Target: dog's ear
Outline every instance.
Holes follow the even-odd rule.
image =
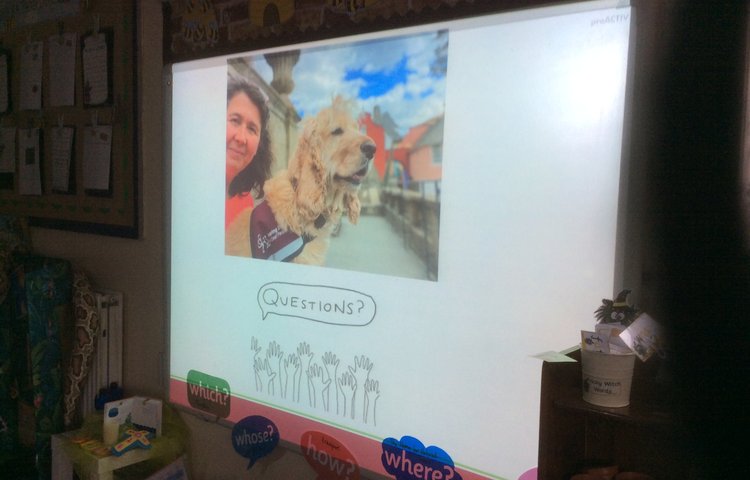
[[[350,193],[348,192],[344,194],[344,207],[347,213],[350,223],[357,224],[359,219],[361,206],[359,198],[356,193]]]
[[[295,164],[293,176],[296,180],[296,197],[298,209],[298,213],[302,218],[304,223],[315,220],[325,209],[325,203],[328,173],[322,157],[322,146],[319,134],[314,124],[307,125],[299,141],[294,160]]]

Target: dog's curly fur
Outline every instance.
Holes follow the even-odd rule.
[[[330,107],[322,110],[313,119],[307,120],[295,151],[286,170],[282,170],[264,183],[265,200],[269,205],[280,227],[312,240],[306,243],[302,252],[294,259],[295,263],[323,265],[331,234],[344,212],[352,224],[359,222],[360,204],[357,193],[361,182],[366,174],[375,152],[375,144],[371,138],[361,133],[357,122],[349,113],[350,105],[340,97],[336,97]]]

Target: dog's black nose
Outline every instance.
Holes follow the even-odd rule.
[[[376,149],[376,145],[372,142],[368,142],[361,143],[360,149],[363,155],[369,160],[371,160],[374,156]]]

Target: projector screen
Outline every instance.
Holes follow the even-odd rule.
[[[596,307],[620,286],[615,274],[618,215],[624,215],[620,193],[628,63],[632,10],[620,1],[596,1],[512,12],[174,64],[171,72],[170,401],[243,427],[248,443],[275,438],[300,449],[314,468],[330,468],[335,479],[369,476],[404,479],[515,478],[537,465],[541,361],[532,355],[576,346],[582,329],[591,329]],[[244,237],[233,237],[228,226],[229,130],[237,126],[259,136],[258,123],[234,119],[227,86],[240,78],[260,90],[269,112],[265,125],[273,155],[269,177],[285,178],[294,192],[308,187],[301,175],[307,148],[315,144],[319,162],[332,162],[343,155],[342,137],[359,135],[357,155],[370,169],[344,172],[325,164],[322,180],[346,185],[342,195],[329,185],[324,198],[335,203],[310,239],[304,236],[292,262],[250,255],[269,238],[294,231],[292,219],[264,235],[243,223]],[[347,101],[349,127],[331,126],[322,119],[339,97]],[[263,198],[244,198],[255,212],[270,204],[274,218],[285,214],[271,202],[279,195],[270,182]],[[310,196],[291,202],[294,216],[312,203]],[[307,255],[328,242],[324,261]],[[262,449],[245,454],[252,463]]]

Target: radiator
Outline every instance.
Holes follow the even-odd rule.
[[[96,410],[95,399],[101,389],[105,389],[115,382],[122,387],[122,366],[123,312],[123,300],[121,292],[99,291],[95,293],[100,325],[90,372],[83,386],[81,396],[81,407],[82,419]]]

